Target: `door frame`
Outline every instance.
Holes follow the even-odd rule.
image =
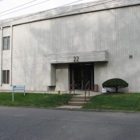
[[[81,71],[79,71],[81,74],[81,80],[80,78],[81,82],[81,89],[79,90],[84,90],[84,86],[86,86],[82,84],[84,84],[84,82],[83,79],[84,81],[83,76],[84,78],[83,72],[83,68],[86,67],[86,64],[89,69],[89,65],[91,65],[90,70],[90,76],[91,74],[90,79],[90,83],[91,85],[90,86],[91,90],[94,90],[94,63],[77,63],[75,64],[70,64],[70,85],[74,80],[75,82],[74,73],[74,69],[77,68],[79,68],[77,69]]]

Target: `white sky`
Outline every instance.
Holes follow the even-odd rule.
[[[40,11],[42,11],[58,7],[65,6],[71,4],[75,4],[88,2],[95,1],[100,1],[98,0],[0,0],[0,20],[9,18],[18,16],[23,15],[29,14],[30,13],[34,13]]]

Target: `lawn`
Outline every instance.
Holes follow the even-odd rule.
[[[61,95],[55,94],[44,94],[30,93],[26,93],[25,97],[23,93],[15,93],[14,95],[15,99],[13,103],[12,100],[12,93],[0,93],[0,106],[23,106],[40,107],[44,107],[51,108],[62,105],[67,104],[70,99],[74,95],[70,94],[65,94]]]
[[[83,107],[83,109],[98,109],[115,110],[127,110],[136,111],[140,111],[140,93],[136,93],[124,94],[119,94],[115,93],[117,94],[114,94],[110,95],[112,94],[106,95],[105,94],[94,96],[96,97],[91,98],[90,103],[85,104]]]

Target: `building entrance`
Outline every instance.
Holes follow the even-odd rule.
[[[86,83],[89,81],[90,81],[90,86],[91,90],[93,90],[94,80],[94,63],[80,63],[78,64],[71,64],[70,67],[70,82],[71,84],[74,80],[75,82],[75,89],[77,89],[84,90],[85,88]]]

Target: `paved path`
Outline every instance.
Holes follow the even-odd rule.
[[[0,140],[140,140],[140,114],[128,113],[118,113],[98,112],[69,111],[61,110],[38,109],[34,108],[24,108],[0,107]]]

